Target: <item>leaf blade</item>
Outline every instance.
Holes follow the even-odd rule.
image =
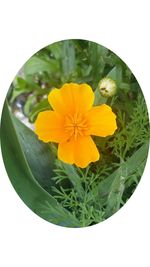
[[[1,136],[1,144],[3,157],[7,172],[11,182],[16,191],[27,206],[38,215],[44,219],[48,221],[62,226],[73,227],[79,227],[80,225],[79,221],[69,212],[65,209],[47,192],[43,189],[35,179],[26,159],[25,155],[22,149],[15,131],[14,124],[14,120],[12,123],[12,119],[8,110],[8,106],[6,102],[5,103],[2,115]]]

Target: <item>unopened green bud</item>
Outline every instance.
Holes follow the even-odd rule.
[[[98,85],[98,87],[102,96],[106,97],[110,97],[114,95],[115,95],[117,88],[116,82],[113,79],[105,77],[104,79],[103,77],[102,81],[101,79]]]

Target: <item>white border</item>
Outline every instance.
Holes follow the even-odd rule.
[[[149,206],[150,200],[150,184],[148,171],[150,163],[150,157],[149,157],[145,171],[141,181],[134,194],[125,206],[114,216],[102,223],[89,228],[75,229],[64,228],[50,224],[37,216],[25,206],[11,186],[3,164],[2,158],[0,158],[1,175],[0,180],[0,208],[1,212],[0,227],[0,249],[1,253],[0,262],[1,266],[5,267],[10,266],[20,267],[29,266],[63,266],[67,267],[86,266],[102,266],[106,267],[113,266],[119,267],[134,266],[149,266],[150,262],[148,244],[150,237],[149,224],[150,226]],[[149,50],[150,44],[148,37],[149,30],[148,25],[149,12],[148,1],[128,1],[123,2],[118,0],[110,1],[75,1],[30,1],[4,0],[0,8],[1,12],[0,19],[1,31],[0,54],[0,108],[2,109],[3,102],[10,84],[18,70],[31,55],[46,45],[62,39],[78,38],[91,40],[99,43],[109,48],[124,60],[131,69],[137,78],[143,90],[148,106],[150,106],[150,88],[149,69],[150,55]]]

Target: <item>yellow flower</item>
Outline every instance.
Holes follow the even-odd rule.
[[[94,162],[99,160],[100,155],[98,150],[91,136],[92,135],[100,136],[105,137],[114,133],[117,128],[116,121],[116,115],[112,112],[111,107],[105,104],[98,106],[92,107],[94,100],[94,94],[91,87],[86,84],[66,83],[59,89],[53,89],[49,94],[48,99],[53,111],[50,110],[41,112],[39,113],[35,123],[35,132],[38,136],[38,138],[44,142],[54,142],[59,143],[58,148],[58,158],[63,161],[70,164],[75,164],[81,168],[85,168],[90,162]]]

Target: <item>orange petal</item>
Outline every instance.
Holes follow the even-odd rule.
[[[64,129],[64,118],[59,114],[53,111],[44,111],[39,113],[37,118],[35,122],[35,132],[38,136],[39,139],[45,142],[55,142],[66,141],[68,138],[68,136]]]
[[[94,162],[98,160],[100,156],[97,148],[95,144],[90,136],[84,136],[86,137],[81,137],[76,140],[73,139],[68,142],[60,143],[58,149],[58,158],[63,161],[70,164],[75,164],[79,167],[84,168],[88,166],[90,164],[88,163]]]
[[[58,150],[58,158],[66,163],[73,164],[74,162],[74,154],[75,144],[73,139],[67,142],[59,143]]]
[[[82,113],[87,111],[90,110],[93,104],[94,100],[94,94],[91,87],[90,86],[86,84],[66,83],[59,89],[53,89],[50,93],[48,97],[49,102],[53,109],[58,112],[62,114],[74,113],[78,112]]]
[[[117,128],[116,120],[116,116],[112,111],[111,107],[105,104],[102,104],[102,105],[94,107],[87,113],[89,128],[88,134],[90,135],[94,135],[104,137],[114,134],[114,133]]]

